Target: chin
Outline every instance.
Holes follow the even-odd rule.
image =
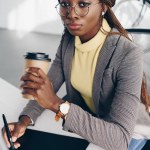
[[[77,31],[73,30],[75,31],[69,30],[68,30],[71,35],[76,36],[82,36],[83,35],[81,31],[78,31],[76,30]]]

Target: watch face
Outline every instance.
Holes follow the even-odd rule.
[[[60,110],[65,116],[68,112],[70,107],[70,104],[67,102],[66,102],[60,105]]]

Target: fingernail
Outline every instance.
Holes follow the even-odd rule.
[[[15,142],[17,139],[17,137],[12,137],[12,141]]]

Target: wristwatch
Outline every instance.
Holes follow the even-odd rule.
[[[59,121],[60,118],[62,118],[66,119],[66,117],[69,111],[70,107],[71,104],[67,101],[65,101],[65,102],[59,105],[59,111],[56,113],[55,118],[56,121]]]

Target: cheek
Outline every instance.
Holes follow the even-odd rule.
[[[89,25],[86,27],[90,28],[93,28],[100,25],[100,17],[97,15],[93,15],[89,16],[86,20],[86,24]]]
[[[92,10],[94,9],[90,10],[87,16],[87,18],[90,23],[95,22],[99,22],[99,21],[101,17],[100,13],[101,15],[101,10],[99,9]]]
[[[101,18],[101,13],[102,9],[98,7],[92,9],[90,9],[88,14],[90,18],[91,16],[92,20],[96,20]]]

